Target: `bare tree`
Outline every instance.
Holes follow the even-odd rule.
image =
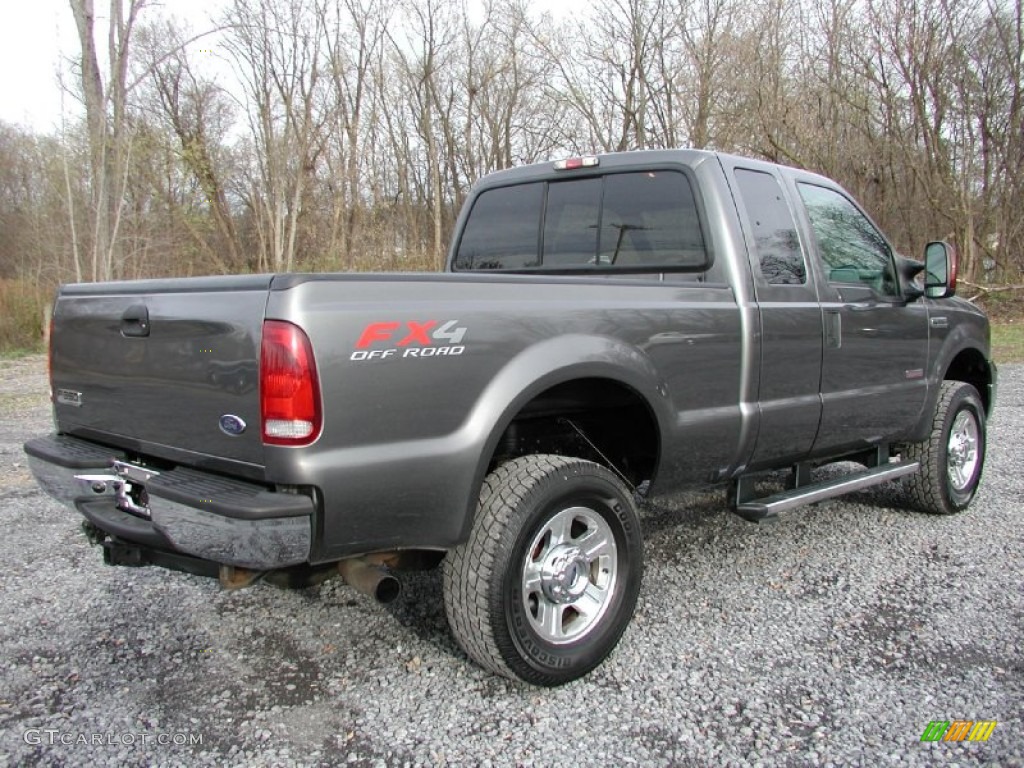
[[[669,41],[678,36],[682,49],[670,57],[664,55],[658,65],[667,89],[659,101],[665,104],[664,112],[668,128],[665,144],[672,147],[684,135],[692,147],[703,148],[716,144],[716,124],[731,122],[723,118],[730,103],[727,92],[737,81],[729,77],[728,66],[734,51],[731,41],[743,30],[739,5],[734,0],[674,0],[666,10],[666,16],[675,22],[664,33]]]
[[[475,29],[466,25],[463,42],[466,52],[458,89],[465,102],[464,129],[459,198],[473,181],[491,171],[545,158],[558,149],[558,136],[568,112],[562,99],[551,98],[550,82],[556,68],[535,43],[541,27],[550,23],[550,18],[531,19],[526,0],[509,0],[505,2],[487,2],[483,19]]]
[[[323,19],[314,12],[313,0],[235,0],[225,20],[231,31],[224,42],[232,57],[243,88],[252,145],[252,170],[246,195],[259,234],[261,269],[290,271],[295,263],[302,203],[324,146],[325,115],[317,108],[325,80]]]
[[[182,30],[172,22],[166,21],[140,35],[140,55],[149,73],[146,81],[152,94],[153,112],[161,115],[177,140],[177,159],[198,185],[199,193],[194,201],[211,215],[215,236],[210,238],[205,227],[194,224],[194,217],[168,202],[195,243],[206,254],[216,271],[228,272],[257,267],[246,258],[229,199],[230,181],[228,175],[236,170],[225,162],[226,140],[234,115],[226,94],[216,83],[197,74],[188,53],[188,42]]]
[[[557,71],[555,87],[582,121],[586,135],[572,142],[574,149],[599,149],[603,151],[622,151],[649,148],[648,132],[652,123],[651,95],[665,92],[661,84],[654,81],[660,73],[657,64],[664,43],[666,0],[598,0],[587,18],[586,28],[591,32],[582,40],[569,28],[562,33],[538,38],[537,42]]]
[[[432,231],[430,250],[434,264],[440,266],[444,250],[444,225],[445,193],[442,183],[443,143],[444,131],[441,126],[450,120],[450,104],[444,101],[444,76],[451,69],[455,43],[455,26],[451,7],[442,0],[407,1],[402,6],[407,33],[403,38],[389,33],[393,61],[403,84],[400,98],[405,98],[412,112],[421,154],[419,158],[406,154],[407,169],[418,165],[423,172],[418,178],[421,198],[429,202]]]
[[[325,160],[326,185],[331,203],[327,252],[329,258],[340,255],[342,264],[348,269],[355,268],[357,250],[355,246],[366,217],[366,198],[371,189],[364,176],[369,154],[364,143],[371,123],[378,119],[381,97],[376,74],[382,69],[384,45],[391,11],[382,0],[346,0],[331,2],[319,0],[315,11],[323,20],[320,25],[327,32],[326,47],[331,87],[324,108],[331,128]]]
[[[145,7],[148,0],[110,0],[105,52],[107,59],[108,80],[105,84],[99,63],[100,50],[96,41],[95,28],[96,18],[93,0],[69,0],[76,24],[81,52],[80,59],[81,95],[85,109],[90,151],[92,239],[90,279],[95,280],[112,278],[123,204],[123,198],[132,144],[132,139],[128,117],[129,73],[132,37],[140,13]]]
[[[711,147],[800,165],[834,176],[865,202],[902,249],[917,249],[925,238],[948,235],[960,247],[970,279],[1019,282],[1024,255],[1024,35],[1020,0],[820,0],[753,0],[593,0],[583,12],[560,20],[536,12],[526,0],[487,0],[472,14],[463,0],[232,0],[219,50],[239,75],[236,89],[202,74],[186,31],[173,25],[147,26],[150,0],[69,1],[82,47],[73,71],[86,118],[52,139],[0,132],[0,218],[5,236],[0,271],[42,281],[258,269],[439,267],[456,214],[473,180],[492,170],[573,152],[671,146]]]

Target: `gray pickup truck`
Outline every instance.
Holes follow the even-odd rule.
[[[459,216],[445,274],[290,274],[234,276],[62,286],[56,301],[49,359],[56,432],[24,445],[40,486],[84,515],[86,532],[113,565],[158,565],[217,576],[230,588],[262,578],[307,584],[330,573],[385,601],[398,593],[397,570],[443,566],[444,597],[451,630],[468,656],[496,673],[544,685],[561,684],[589,672],[612,651],[631,618],[641,584],[644,552],[636,505],[643,496],[695,486],[721,486],[736,513],[754,522],[769,519],[795,507],[903,477],[901,497],[925,512],[952,514],[969,506],[979,484],[996,381],[986,316],[955,293],[955,253],[942,241],[924,247],[924,263],[899,256],[856,202],[835,183],[809,172],[712,152],[672,150],[576,158],[498,172],[479,181]],[[835,461],[857,462],[856,471],[812,477],[812,469]]]

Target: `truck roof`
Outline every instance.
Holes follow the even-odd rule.
[[[694,168],[709,160],[727,159],[755,165],[775,167],[788,173],[795,172],[818,179],[830,186],[834,186],[835,182],[808,171],[768,161],[709,150],[679,148],[667,149],[639,150],[598,154],[585,157],[597,159],[597,165],[567,171],[555,169],[559,159],[544,161],[493,172],[480,179],[475,186],[479,189],[538,179],[555,177],[562,173],[598,173],[616,169],[645,168],[662,165],[682,165]]]

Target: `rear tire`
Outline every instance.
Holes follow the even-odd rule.
[[[481,490],[478,512],[468,541],[448,553],[444,565],[444,593],[447,618],[457,642],[475,662],[501,675],[540,685],[558,685],[577,679],[599,665],[613,650],[633,615],[642,577],[643,548],[638,516],[631,493],[611,471],[590,461],[551,455],[531,455],[506,462],[487,477]]]
[[[922,442],[903,445],[901,452],[904,459],[915,460],[921,464],[920,471],[904,481],[912,506],[922,511],[935,514],[954,514],[964,510],[971,502],[979,485],[986,451],[986,431],[985,410],[977,391],[972,385],[957,381],[944,381],[941,386],[930,437]]]

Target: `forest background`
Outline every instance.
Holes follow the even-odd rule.
[[[0,121],[0,353],[40,348],[44,309],[62,282],[267,271],[440,270],[455,218],[474,180],[493,170],[570,155],[681,146],[715,149],[801,166],[835,178],[857,197],[905,255],[919,257],[927,240],[948,239],[961,255],[962,295],[983,303],[996,319],[997,359],[1024,359],[1024,324],[1019,322],[1024,274],[1024,29],[1021,0],[576,0],[571,13],[548,13],[529,0],[457,0],[231,0],[204,29],[163,13],[155,0],[67,0],[79,42],[58,73],[72,116],[51,132]]]

